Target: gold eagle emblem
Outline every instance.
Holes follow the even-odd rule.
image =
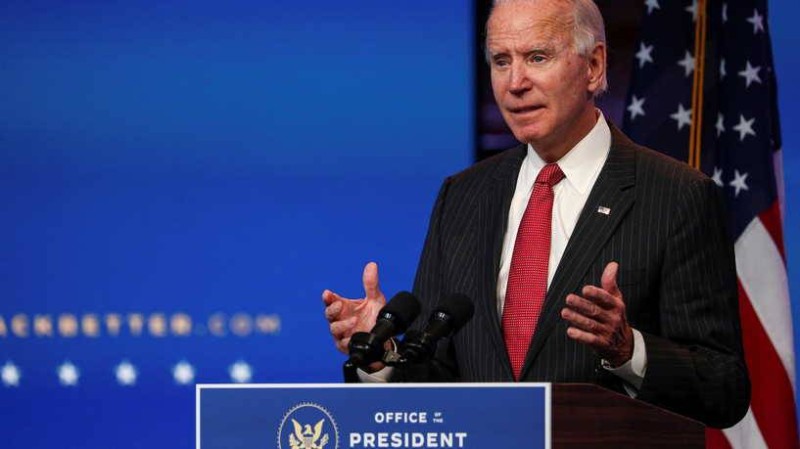
[[[329,438],[328,434],[322,435],[322,428],[324,423],[324,419],[321,420],[312,427],[310,424],[301,425],[298,421],[292,418],[292,422],[294,429],[294,433],[289,435],[289,444],[292,449],[323,449],[328,444]]]

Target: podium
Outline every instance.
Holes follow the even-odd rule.
[[[552,384],[552,448],[557,449],[575,449],[579,448],[608,449],[634,448],[641,449],[673,448],[700,449],[705,448],[705,429],[704,424],[592,384]]]
[[[703,424],[592,384],[566,384],[488,383],[484,384],[308,384],[196,385],[196,436],[198,449],[249,447],[275,447],[279,449],[400,448],[471,448],[508,447],[555,449],[590,448],[596,449],[705,448],[705,429]]]

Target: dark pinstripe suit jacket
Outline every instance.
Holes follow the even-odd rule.
[[[649,365],[638,398],[718,427],[732,425],[745,414],[749,401],[749,380],[743,363],[733,249],[726,234],[719,192],[713,182],[698,171],[634,143],[612,126],[612,149],[584,207],[547,294],[545,304],[523,368],[524,381],[591,382],[622,391],[621,380],[600,367],[599,357],[589,348],[566,337],[566,323],[559,314],[568,293],[577,292],[586,284],[599,285],[601,273],[608,261],[620,262],[619,284],[626,303],[629,323],[644,335]],[[526,148],[523,144],[448,178],[439,191],[415,282],[415,292],[424,304],[419,326],[442,296],[460,292],[474,299],[476,316],[451,339],[440,344],[435,362],[397,371],[398,381],[457,381],[480,382],[513,381],[497,312],[496,287],[502,243],[510,204]],[[601,205],[612,211],[607,215],[596,212]]]

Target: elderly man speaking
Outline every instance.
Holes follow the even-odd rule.
[[[733,250],[725,229],[721,200],[714,182],[688,166],[633,143],[605,119],[593,99],[606,88],[606,49],[603,19],[593,0],[509,0],[496,2],[487,23],[486,51],[494,96],[507,124],[522,144],[446,179],[435,203],[413,290],[429,313],[444,296],[459,292],[473,299],[476,311],[473,319],[450,339],[440,341],[433,361],[401,368],[384,367],[376,362],[360,377],[373,381],[445,381],[490,382],[505,381],[592,382],[704,422],[715,428],[735,424],[748,409],[750,386],[743,360]],[[367,264],[363,276],[366,297],[356,301],[327,290],[322,294],[336,347],[345,352],[352,333],[371,330],[386,299],[378,285],[377,265]]]

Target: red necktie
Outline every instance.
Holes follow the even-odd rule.
[[[565,177],[557,164],[551,163],[542,168],[534,184],[533,190],[519,227],[512,256],[502,318],[502,327],[507,350],[514,374],[515,379],[519,380],[525,357],[539,318],[546,294],[551,241],[551,223],[554,194],[553,187]]]

